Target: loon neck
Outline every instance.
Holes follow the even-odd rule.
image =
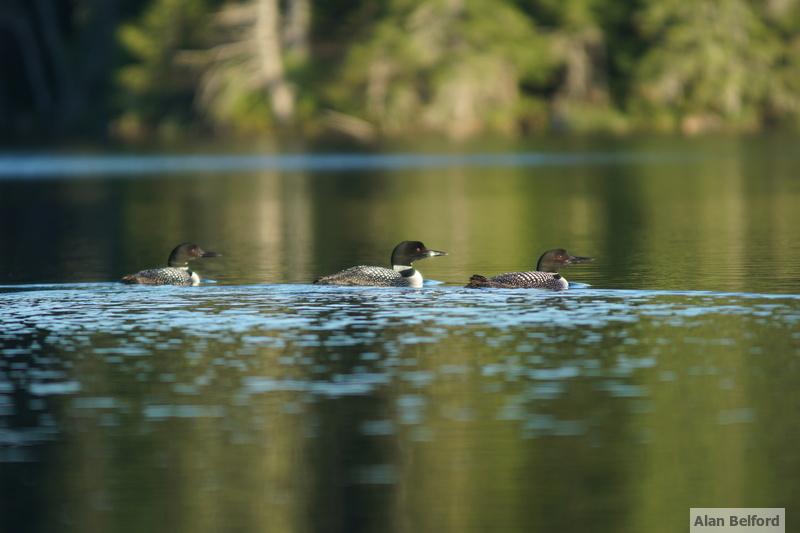
[[[410,287],[417,288],[421,288],[423,285],[423,278],[420,272],[411,266],[401,265],[393,265],[394,270],[400,273],[400,274]]]

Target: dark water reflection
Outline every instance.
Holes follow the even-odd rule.
[[[625,146],[609,152],[527,152],[527,157],[493,155],[496,166],[478,165],[467,155],[433,167],[423,158],[415,168],[407,155],[403,165],[365,166],[318,168],[332,156],[304,157],[309,166],[298,166],[294,158],[271,160],[264,170],[244,171],[196,171],[189,157],[184,173],[176,163],[164,166],[162,175],[128,164],[129,174],[86,170],[86,175],[64,162],[47,173],[30,175],[18,158],[0,158],[4,178],[0,180],[0,283],[108,281],[135,270],[164,263],[172,246],[188,238],[226,255],[198,266],[198,270],[225,284],[308,282],[325,273],[360,262],[386,263],[393,244],[404,239],[420,239],[451,254],[420,264],[429,278],[462,285],[472,273],[531,269],[541,251],[558,245],[599,260],[568,272],[568,278],[605,288],[680,290],[707,290],[800,293],[796,266],[800,260],[800,245],[794,228],[800,227],[800,182],[796,175],[798,159],[788,140],[730,139],[712,145],[688,142],[654,146]],[[60,167],[78,174],[51,174]],[[37,157],[24,159],[36,169]]]
[[[627,157],[549,165],[242,172],[169,173],[144,179],[96,174],[82,178],[0,179],[0,492],[0,531],[681,531],[691,506],[765,506],[795,508],[800,490],[800,430],[793,422],[800,407],[800,281],[797,276],[800,188],[787,155],[771,144],[728,144],[710,157],[652,158]],[[384,262],[393,243],[410,236],[452,253],[419,265],[432,282],[421,290],[347,289],[306,285],[314,276],[357,262]],[[567,275],[585,285],[565,293],[526,291],[469,291],[456,286],[473,273],[528,268],[542,248],[559,244],[598,260]],[[160,263],[173,244],[188,237],[226,254],[197,268],[216,282],[193,288],[136,288],[108,282],[131,270]]]

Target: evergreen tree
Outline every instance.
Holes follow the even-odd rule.
[[[543,124],[545,120],[543,102],[524,89],[542,83],[553,69],[553,62],[545,41],[529,18],[511,3],[488,0],[393,0],[384,14],[349,51],[340,77],[335,82],[328,98],[337,110],[367,119],[381,131],[391,135],[419,131],[443,132],[453,137],[463,137],[487,131],[515,132],[521,123]]]
[[[649,0],[636,20],[648,48],[636,70],[634,86],[634,104],[652,120],[654,114],[664,120],[663,125],[669,127],[677,121],[684,131],[693,132],[722,127],[726,124],[748,128],[757,126],[762,107],[768,98],[773,77],[772,70],[779,53],[779,44],[746,0]]]
[[[197,71],[190,62],[180,61],[184,50],[206,47],[209,36],[209,16],[211,5],[208,0],[154,0],[138,21],[122,25],[118,37],[134,61],[119,70],[117,79],[121,90],[119,105],[124,111],[118,123],[124,135],[139,135],[151,127],[157,126],[164,132],[178,133],[178,128],[187,128],[195,122],[193,103],[199,79]]]

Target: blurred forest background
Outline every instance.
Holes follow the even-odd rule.
[[[459,139],[487,135],[516,136],[545,131],[604,132],[677,131],[689,134],[710,131],[756,131],[768,128],[796,129],[800,124],[800,0],[3,0],[0,10],[0,137],[5,142],[22,139],[113,138],[129,141],[207,136],[341,136],[363,140],[429,135]]]

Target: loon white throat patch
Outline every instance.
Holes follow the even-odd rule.
[[[408,269],[400,271],[401,276],[408,281],[408,286],[415,288],[421,288],[423,285],[423,278],[420,272],[413,268],[408,268]]]

